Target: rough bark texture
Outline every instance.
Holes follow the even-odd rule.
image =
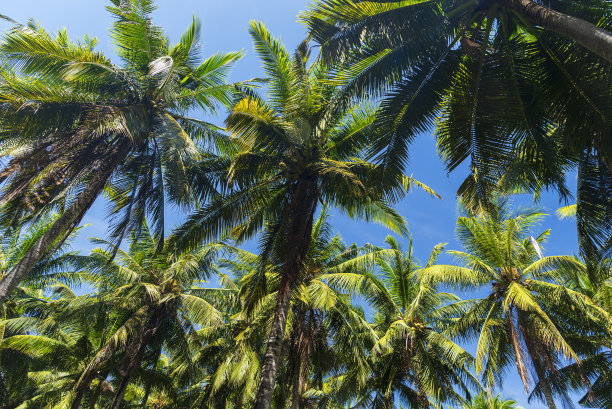
[[[584,20],[555,11],[536,3],[531,0],[505,0],[505,3],[519,12],[532,23],[542,27],[547,30],[552,31],[572,40],[605,59],[612,62],[612,33]]]
[[[316,186],[315,181],[303,181],[298,184],[288,206],[289,222],[287,228],[286,238],[287,242],[286,257],[281,272],[281,280],[279,288],[275,312],[269,336],[254,407],[256,409],[269,409],[275,384],[277,365],[290,304],[291,290],[302,266],[303,260],[310,244],[314,212],[317,203]]]
[[[70,408],[73,409],[79,409],[81,406],[81,402],[85,393],[88,391],[92,382],[95,378],[97,374],[97,370],[98,366],[99,366],[107,356],[99,355],[90,366],[91,369],[87,370],[82,374],[75,387],[75,394],[72,402]]]
[[[13,269],[4,277],[0,283],[0,303],[21,283],[34,266],[44,258],[55,243],[59,240],[78,223],[86,211],[93,203],[103,189],[118,163],[123,159],[123,155],[116,153],[111,161],[102,165],[101,169],[95,173],[87,186],[79,195],[76,199],[26,253]]]

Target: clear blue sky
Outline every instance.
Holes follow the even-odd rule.
[[[225,51],[244,49],[247,53],[246,57],[237,64],[231,76],[231,80],[242,80],[261,75],[258,61],[252,50],[251,42],[247,32],[248,21],[252,19],[262,20],[276,36],[280,36],[289,49],[293,49],[305,36],[305,30],[296,20],[297,13],[307,7],[307,0],[158,0],[158,9],[154,17],[155,23],[165,28],[171,42],[176,42],[194,14],[200,18],[203,24],[202,43],[204,56]],[[438,242],[449,242],[448,249],[460,249],[453,232],[457,215],[455,197],[456,190],[468,171],[464,168],[448,176],[436,154],[434,141],[431,134],[423,134],[411,148],[411,159],[406,173],[429,185],[442,195],[442,200],[433,199],[421,192],[415,191],[396,207],[407,220],[414,239],[415,252],[422,260],[426,260],[432,247]],[[66,27],[71,38],[81,37],[86,33],[99,39],[98,49],[111,57],[115,55],[113,46],[108,35],[111,19],[105,9],[106,2],[102,0],[2,0],[0,12],[20,22],[33,18],[50,31]],[[539,205],[551,215],[544,220],[542,229],[552,228],[551,237],[544,248],[547,255],[576,253],[576,233],[574,224],[570,221],[558,221],[553,211],[560,206],[557,196],[552,193],[544,195]],[[388,232],[379,226],[353,222],[340,215],[335,215],[333,224],[347,242],[381,244]],[[74,248],[87,251],[90,247],[87,237],[104,237],[106,233],[105,205],[99,200],[83,220],[89,224],[74,244]],[[514,368],[509,368],[503,394],[520,402],[525,408],[544,409],[544,405],[537,403],[528,406],[522,385],[515,374]],[[168,230],[178,223],[179,219],[175,211],[168,211]],[[519,206],[531,206],[531,197],[526,196],[514,199]],[[6,22],[0,22],[0,29],[4,30],[10,26]],[[222,124],[222,117],[212,118],[217,124]],[[449,257],[443,256],[441,262],[450,262]],[[473,350],[473,346],[465,345],[466,349]]]

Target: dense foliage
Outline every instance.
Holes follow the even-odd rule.
[[[70,40],[65,30],[53,35],[35,24],[15,24],[0,40],[0,239],[0,409],[87,408],[341,409],[517,408],[516,402],[501,397],[507,371],[516,371],[530,399],[549,406],[612,408],[612,158],[609,117],[612,112],[612,6],[609,1],[465,0],[319,0],[301,15],[310,34],[292,53],[259,22],[251,22],[249,31],[265,77],[232,85],[226,81],[229,67],[243,55],[238,52],[199,58],[199,22],[195,18],[175,46],[150,19],[155,7],[151,0],[111,0],[108,9],[115,21],[110,32],[122,64],[116,64],[95,49],[97,39]],[[414,186],[439,199],[435,191],[404,173],[411,141],[420,133],[433,131],[449,172],[468,160],[470,173],[458,192],[463,215],[457,219],[456,234],[461,249],[449,250],[440,242],[422,261],[413,252],[413,239],[395,205]],[[543,255],[549,230],[539,231],[544,214],[536,209],[512,209],[507,196],[555,189],[563,200],[573,196],[566,180],[577,170],[576,204],[560,209],[561,216],[576,218],[579,255]],[[109,238],[91,240],[97,247],[87,255],[69,250],[84,215],[102,194],[109,203]],[[331,208],[363,222],[378,222],[396,234],[372,243],[346,243],[331,224]],[[167,232],[163,214],[169,202],[186,212],[184,223]],[[216,113],[227,108],[224,128],[196,118],[198,113]],[[247,242],[259,244],[255,252],[245,250]]]

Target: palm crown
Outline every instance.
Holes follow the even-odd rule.
[[[376,311],[372,327],[376,335],[371,352],[371,373],[368,380],[355,391],[357,407],[372,407],[383,408],[392,407],[396,399],[414,408],[429,408],[433,404],[462,402],[462,394],[469,396],[470,387],[480,388],[479,383],[469,372],[474,359],[465,351],[449,339],[443,332],[460,311],[454,303],[459,299],[451,293],[438,292],[436,288],[420,278],[422,271],[434,265],[444,245],[440,244],[434,247],[425,265],[421,266],[414,256],[411,239],[408,250],[404,253],[395,238],[387,237],[386,241],[391,250],[377,259],[380,275],[365,272],[337,280],[339,284],[364,296]],[[353,388],[354,381],[347,376],[345,388]]]
[[[582,334],[582,346],[589,344],[588,338],[591,331],[610,331],[610,315],[586,295],[567,288],[563,284],[579,264],[573,256],[551,256],[540,258],[540,245],[549,234],[548,230],[535,237],[530,235],[531,230],[543,215],[536,210],[527,210],[511,218],[502,205],[497,212],[482,217],[460,217],[457,222],[457,234],[466,251],[450,251],[464,266],[437,265],[425,269],[424,279],[432,283],[446,283],[469,289],[491,286],[488,295],[482,299],[460,302],[461,308],[466,308],[465,312],[448,331],[449,336],[477,337],[476,368],[488,385],[501,381],[503,370],[515,359],[517,370],[528,392],[531,368],[549,407],[555,408],[549,375],[557,369],[561,361],[559,356],[579,361],[579,351],[568,334]]]
[[[275,365],[289,304],[289,295],[301,269],[309,247],[314,217],[319,201],[344,210],[349,216],[380,222],[398,232],[404,232],[404,220],[391,206],[392,202],[403,195],[415,181],[403,175],[386,175],[383,168],[361,159],[365,149],[375,137],[372,127],[374,110],[365,105],[346,106],[346,97],[336,85],[337,74],[319,60],[309,63],[310,51],[306,42],[299,45],[292,57],[279,40],[273,38],[262,23],[251,22],[250,32],[267,76],[268,97],[264,98],[250,91],[233,106],[226,121],[227,130],[235,137],[239,150],[232,156],[228,174],[230,189],[192,215],[186,223],[175,232],[175,241],[192,246],[216,236],[229,228],[239,241],[251,238],[265,226],[265,233],[261,235],[262,256],[259,263],[263,266],[272,260],[279,265],[281,279],[275,323],[271,328],[270,347],[261,377],[262,389],[255,407],[263,409],[268,408],[273,388]]]
[[[11,159],[0,174],[4,182],[2,220],[9,224],[20,223],[51,207],[66,208],[57,222],[39,242],[33,251],[2,285],[2,297],[14,287],[30,267],[30,260],[37,261],[49,248],[52,243],[76,226],[105,186],[114,206],[112,210],[116,217],[111,236],[120,241],[129,230],[138,230],[148,212],[160,241],[164,236],[164,202],[170,199],[183,206],[206,198],[209,191],[201,189],[195,195],[186,172],[194,162],[207,156],[206,150],[222,140],[215,128],[205,122],[188,117],[189,111],[199,107],[211,111],[220,103],[230,103],[234,87],[225,84],[225,76],[230,65],[242,56],[240,52],[214,55],[200,63],[198,49],[199,23],[195,18],[176,46],[170,46],[162,29],[152,24],[150,15],[155,8],[149,0],[114,1],[108,9],[115,18],[111,34],[122,62],[119,67],[95,49],[96,39],[86,38],[81,42],[71,42],[63,30],[53,36],[40,27],[18,25],[7,34],[0,47],[4,57],[0,81],[0,109],[2,155]]]
[[[190,221],[176,233],[177,238],[192,244],[214,236],[228,227],[232,227],[240,240],[250,238],[267,222],[273,222],[277,229],[283,229],[293,212],[286,207],[301,205],[300,218],[311,219],[319,201],[339,208],[352,216],[378,221],[397,231],[403,231],[403,219],[389,207],[391,202],[402,195],[414,180],[402,175],[391,178],[384,177],[382,168],[360,159],[376,136],[372,128],[374,109],[366,104],[346,106],[342,93],[337,86],[337,74],[318,60],[310,63],[310,48],[303,42],[292,56],[278,39],[273,38],[262,23],[251,22],[250,32],[267,77],[268,98],[249,92],[234,105],[226,121],[227,130],[236,138],[240,150],[232,158],[227,178],[234,189],[222,199],[212,203],[191,217]]]
[[[474,209],[494,207],[490,194],[497,190],[539,192],[543,189],[555,189],[566,199],[570,194],[565,177],[568,170],[579,166],[586,176],[579,179],[579,223],[599,245],[608,240],[612,231],[612,208],[610,204],[610,173],[612,157],[607,137],[610,133],[609,120],[612,101],[609,84],[610,55],[590,51],[568,30],[558,31],[562,21],[575,28],[585,24],[593,30],[586,38],[611,38],[610,3],[597,0],[548,2],[525,0],[497,1],[381,1],[323,0],[315,3],[303,16],[313,36],[322,46],[322,54],[332,61],[353,61],[355,68],[351,85],[354,92],[383,94],[379,123],[384,133],[374,148],[385,151],[381,158],[390,170],[401,171],[407,158],[407,146],[417,134],[436,127],[438,150],[449,171],[455,171],[463,163],[469,163],[470,172],[458,191],[466,205]],[[533,10],[541,10],[546,19],[534,19]]]
[[[41,374],[41,387],[33,391],[32,403],[44,398],[45,393],[54,393],[46,398],[77,409],[85,398],[92,408],[100,399],[112,408],[119,408],[136,377],[150,392],[152,384],[158,391],[171,391],[193,381],[193,377],[200,373],[193,351],[202,342],[195,326],[214,327],[223,324],[224,316],[213,304],[223,306],[226,294],[220,289],[204,288],[200,286],[215,269],[213,263],[220,245],[214,244],[177,256],[171,253],[157,250],[157,243],[145,225],[139,236],[133,236],[128,251],[111,247],[110,250],[96,249],[88,256],[74,256],[71,263],[87,273],[72,273],[86,276],[88,283],[97,288],[99,296],[76,296],[64,286],[57,288],[69,294],[68,299],[58,301],[55,313],[48,320],[43,313],[30,312],[35,316],[25,322],[17,320],[7,322],[7,326],[23,325],[40,335],[18,335],[7,338],[2,346],[6,349],[18,351],[36,359],[42,359],[68,373],[61,380]],[[157,368],[161,355],[172,358],[173,381],[164,378]],[[101,396],[97,386],[111,383],[111,398]],[[42,311],[49,315],[48,311],[55,304],[40,302]],[[79,354],[73,359],[52,356],[66,353]],[[109,246],[108,242],[97,239],[97,243]],[[37,304],[24,300],[25,307]],[[146,404],[149,391],[141,398]]]

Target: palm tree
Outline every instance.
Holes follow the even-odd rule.
[[[0,283],[0,299],[6,297],[53,246],[74,229],[105,187],[114,204],[115,224],[111,236],[119,242],[129,230],[139,230],[147,213],[151,215],[160,241],[164,236],[163,206],[166,200],[173,200],[184,206],[207,197],[208,191],[192,189],[188,169],[197,160],[208,156],[194,144],[199,140],[222,145],[222,139],[211,124],[188,117],[188,112],[196,107],[212,111],[217,104],[231,102],[233,87],[225,84],[225,76],[230,65],[241,57],[241,53],[216,54],[198,64],[199,22],[195,18],[177,44],[171,47],[162,29],[152,24],[150,16],[155,8],[151,0],[112,0],[108,9],[115,19],[111,34],[123,63],[119,67],[93,48],[98,40],[87,37],[78,42],[71,42],[64,30],[53,36],[36,25],[17,25],[5,35],[0,45],[3,58],[0,70],[0,109],[2,156],[11,158],[0,173],[0,178],[4,183],[1,219],[4,224],[15,225],[34,218],[49,208],[66,208],[53,225],[36,242]]]
[[[220,247],[215,244],[184,252],[180,256],[164,251],[157,251],[157,240],[144,225],[139,235],[132,236],[129,251],[124,251],[103,240],[95,241],[111,248],[109,250],[95,249],[90,256],[83,257],[81,262],[93,275],[90,280],[96,287],[99,295],[93,299],[102,298],[102,302],[112,308],[109,312],[113,317],[105,330],[108,336],[97,350],[95,356],[88,361],[73,389],[74,397],[71,408],[78,408],[84,395],[88,392],[92,382],[104,368],[111,369],[116,382],[113,401],[108,408],[119,409],[131,381],[141,370],[143,364],[154,370],[162,351],[173,360],[173,364],[182,368],[182,372],[196,371],[192,350],[202,345],[195,326],[208,326],[223,322],[223,315],[210,303],[219,299],[221,290],[203,288],[198,286],[215,271],[213,262]],[[82,308],[81,314],[87,313],[88,308]]]
[[[577,43],[612,63],[612,34],[607,29],[606,22],[602,21],[609,17],[609,5],[604,2],[593,0],[584,2],[580,6],[565,2],[550,4],[535,0],[497,0],[493,2],[486,2],[482,0],[463,1],[451,0],[436,0],[433,4],[420,0],[415,2],[387,1],[379,3],[370,1],[332,0],[322,0],[312,8],[316,12],[311,14],[309,23],[317,35],[327,40],[346,44],[356,39],[357,32],[340,33],[338,28],[330,26],[330,22],[350,25],[355,23],[365,26],[367,30],[375,30],[380,22],[388,23],[393,22],[393,14],[409,17],[410,21],[402,22],[395,20],[395,24],[406,29],[437,29],[434,25],[437,21],[430,18],[446,16],[454,24],[463,26],[466,31],[482,28],[488,23],[483,18],[503,19],[516,14],[516,21],[522,25],[540,27]],[[416,37],[410,40],[420,41]]]
[[[256,269],[258,257],[249,252],[226,244],[224,248],[225,254],[215,262],[219,269],[218,278],[222,288],[216,291],[219,295],[215,307],[222,312],[224,318],[221,324],[214,322],[197,330],[203,346],[195,352],[194,361],[201,370],[194,383],[193,377],[185,383],[188,387],[182,388],[176,401],[176,406],[194,408],[206,407],[215,408],[225,408],[229,407],[240,409],[252,405],[257,387],[257,378],[260,368],[260,361],[263,355],[267,330],[255,317],[259,316],[259,308],[248,309],[245,305],[243,282],[244,277]],[[180,380],[181,372],[173,374]],[[221,271],[227,271],[227,275]]]
[[[610,84],[610,46],[605,54],[589,42],[611,37],[611,3],[597,0],[548,2],[527,0],[457,1],[377,1],[323,0],[315,3],[303,16],[313,36],[322,46],[322,54],[332,61],[354,61],[355,75],[351,84],[355,92],[384,95],[378,123],[385,133],[371,152],[386,151],[379,157],[390,170],[401,171],[406,158],[407,146],[417,134],[437,126],[438,148],[449,172],[459,169],[460,164],[469,161],[470,173],[458,190],[465,204],[475,209],[493,207],[491,192],[496,190],[533,192],[537,195],[543,189],[557,189],[563,199],[570,196],[565,177],[569,169],[580,166],[579,190],[595,193],[582,199],[580,212],[605,240],[612,236],[611,182],[612,162],[609,139],[612,98]],[[561,21],[572,22],[573,29],[591,27],[591,33],[585,38],[563,28]],[[604,210],[605,218],[596,219],[589,203]],[[591,176],[582,173],[587,161]]]
[[[252,22],[250,28],[256,51],[262,61],[269,92],[267,100],[253,92],[249,92],[235,104],[226,120],[227,129],[241,145],[240,151],[232,158],[229,176],[233,189],[193,214],[175,236],[175,241],[193,245],[212,238],[229,228],[240,241],[251,238],[266,225],[266,233],[261,236],[261,265],[274,264],[279,265],[281,280],[275,312],[262,369],[255,408],[268,409],[274,386],[279,352],[290,303],[290,294],[302,268],[310,244],[313,221],[319,201],[340,209],[352,217],[377,221],[399,232],[404,232],[404,220],[389,204],[401,196],[415,181],[403,175],[386,175],[381,167],[359,159],[364,149],[375,136],[372,132],[373,109],[366,105],[346,106],[341,90],[335,86],[336,71],[328,68],[319,61],[309,63],[310,49],[304,41],[292,56],[278,39],[273,38],[262,23]]]
[[[69,292],[65,284],[78,285],[84,280],[79,271],[67,273],[75,253],[65,251],[67,246],[77,233],[78,229],[72,232],[69,238],[61,243],[57,243],[57,248],[55,252],[35,265],[28,277],[24,282],[29,287],[19,288],[15,297],[10,298],[0,305],[0,342],[6,338],[15,335],[24,335],[20,328],[14,329],[8,323],[13,319],[22,319],[22,316],[36,310],[34,300],[42,297],[42,293],[47,290],[56,295],[62,294],[65,289]],[[58,217],[57,215],[44,215],[37,222],[14,229],[6,229],[0,235],[0,272],[2,276],[11,270],[34,243],[42,236]],[[8,351],[1,351],[0,356],[0,402],[6,399],[5,405],[19,400],[19,393],[31,386],[25,377],[24,369],[30,364],[20,356]],[[28,308],[23,308],[22,301],[30,299]]]
[[[550,380],[554,383],[552,392],[566,403],[571,404],[572,400],[568,394],[570,390],[584,392],[584,377],[588,378],[591,385],[580,400],[581,404],[587,407],[609,407],[611,403],[612,377],[611,367],[612,359],[610,338],[603,331],[595,332],[590,324],[577,319],[570,323],[569,336],[576,348],[585,348],[581,352],[584,357],[579,363],[571,363],[558,370]],[[595,303],[609,314],[612,314],[612,283],[610,279],[612,275],[612,261],[606,251],[598,250],[591,249],[583,259],[576,258],[570,263],[564,263],[559,267],[563,269],[564,277],[564,284],[569,288],[590,297]],[[541,384],[537,384],[531,394],[530,399],[541,396],[542,392]],[[573,314],[569,311],[563,311],[560,315]]]
[[[31,248],[48,230],[60,216],[56,215],[42,215],[42,217],[33,223],[28,224],[14,228],[9,228],[0,233],[0,277],[7,275],[20,261]],[[55,243],[53,250],[39,261],[32,269],[22,284],[32,288],[44,288],[49,284],[56,284],[60,282],[66,284],[76,285],[80,284],[80,277],[73,273],[66,273],[71,268],[70,264],[75,253],[65,251],[69,244],[78,234],[79,229],[74,229],[69,236],[61,242]]]
[[[452,337],[477,338],[476,367],[488,386],[501,385],[504,369],[514,360],[525,390],[529,392],[530,368],[535,372],[531,375],[540,384],[542,394],[549,408],[556,409],[550,379],[561,364],[560,356],[579,362],[581,349],[593,349],[584,343],[590,336],[609,337],[612,317],[587,296],[564,285],[568,266],[575,266],[575,258],[570,256],[552,256],[540,258],[540,245],[549,234],[548,229],[536,237],[530,236],[532,227],[541,220],[543,214],[535,210],[526,210],[513,217],[508,214],[503,201],[497,212],[477,217],[460,217],[457,222],[457,234],[466,251],[450,251],[464,266],[438,265],[425,269],[424,279],[432,283],[445,283],[459,288],[474,289],[490,286],[490,292],[485,298],[461,302],[466,311],[447,332]]]
[[[354,380],[366,381],[369,368],[365,347],[374,341],[374,334],[360,309],[352,305],[350,295],[340,291],[331,284],[349,278],[354,274],[363,274],[374,269],[377,258],[392,254],[392,250],[378,248],[368,245],[360,248],[355,245],[346,246],[338,234],[334,234],[327,209],[323,208],[319,217],[313,225],[311,243],[304,259],[301,273],[298,277],[292,294],[286,333],[283,341],[281,362],[279,366],[279,387],[275,397],[276,407],[283,407],[284,402],[291,401],[291,408],[298,409],[310,407],[323,400],[335,401],[339,395],[331,392],[328,385],[339,376],[347,376],[347,371]],[[260,308],[258,314],[263,322],[268,322],[272,305],[269,296],[259,300],[245,293],[250,303],[266,303],[268,308]],[[275,291],[279,279],[277,270],[272,270],[266,280],[270,284],[268,291]],[[243,286],[254,291],[257,285],[249,283],[258,278],[256,270],[245,277]]]
[[[463,409],[521,409],[515,401],[511,400],[507,400],[502,398],[498,395],[493,397],[481,393],[471,398],[471,400],[465,403],[460,407]]]
[[[413,408],[430,408],[435,403],[462,402],[461,394],[469,395],[471,387],[480,388],[479,383],[469,371],[474,359],[470,355],[448,338],[442,331],[461,311],[455,303],[459,298],[451,293],[438,292],[435,287],[419,279],[421,272],[433,266],[444,245],[440,244],[434,247],[426,264],[422,267],[413,255],[411,239],[408,250],[404,252],[396,240],[389,236],[386,241],[392,251],[391,255],[379,259],[380,276],[369,273],[359,274],[339,280],[344,288],[361,289],[361,293],[375,309],[373,328],[377,335],[370,357],[372,370],[369,378],[355,395],[357,402],[351,407],[368,408],[391,408],[396,399]],[[348,388],[352,388],[353,381],[347,377]]]
[[[85,363],[95,355],[95,346],[99,341],[99,325],[109,324],[102,316],[89,315],[86,319],[67,319],[66,311],[72,303],[78,302],[78,298],[67,285],[58,283],[45,288],[51,293],[46,297],[44,289],[37,290],[20,286],[3,306],[6,314],[2,322],[3,339],[0,345],[2,360],[1,368],[3,393],[7,398],[3,403],[7,408],[23,406],[31,406],[44,404],[69,405],[71,386],[77,381]],[[98,379],[95,386],[100,392],[113,390],[109,382]]]
[[[331,398],[327,381],[347,370],[365,380],[368,366],[361,337],[373,334],[361,312],[350,304],[350,296],[337,291],[326,283],[328,275],[339,279],[347,274],[373,268],[376,257],[390,253],[390,251],[368,246],[360,248],[354,245],[347,247],[338,235],[333,234],[326,207],[313,225],[312,238],[303,266],[292,293],[286,331],[282,341],[282,353],[277,376],[279,384],[273,396],[273,407],[283,407],[289,401],[293,408],[311,407],[317,401]],[[233,316],[226,330],[206,332],[209,343],[204,350],[210,362],[220,361],[211,377],[209,390],[213,401],[224,407],[231,402],[237,407],[251,404],[255,397],[257,385],[252,383],[260,369],[258,361],[267,346],[259,341],[261,335],[269,332],[281,280],[277,266],[271,264],[261,271],[257,255],[239,248],[227,247],[233,258],[221,261],[220,265],[229,269],[236,278],[240,289],[241,311]],[[231,336],[222,335],[221,332],[230,332]]]

